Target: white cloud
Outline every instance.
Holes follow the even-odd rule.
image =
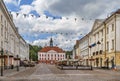
[[[4,0],[4,2],[9,3],[13,2],[11,1],[13,0]]]
[[[52,36],[54,44],[54,46],[59,46],[59,47],[64,49],[62,50],[72,50],[73,47],[75,43],[76,38],[75,38],[71,40],[66,38],[62,35],[58,34],[60,35],[54,36]],[[49,42],[51,37],[46,38],[48,39],[40,39],[36,40],[31,44],[35,45],[39,45],[43,47],[45,46],[49,46]]]
[[[40,14],[44,13],[42,12],[49,9],[50,5],[51,5],[58,1],[59,0],[36,0],[34,1],[33,1],[32,5],[36,11]]]
[[[74,18],[76,17],[72,16],[68,20],[64,17],[61,19],[56,19],[54,20],[51,18],[46,19],[46,16],[44,15],[43,14],[40,18],[36,17],[32,17],[31,15],[27,15],[25,18],[23,14],[19,14],[17,17],[15,12],[12,12],[12,13],[14,17],[14,21],[16,25],[19,29],[19,32],[23,35],[27,35],[27,36],[32,38],[33,37],[37,38],[37,37],[41,36],[42,38],[42,35],[46,34],[47,31],[50,35],[50,36],[46,38],[44,36],[43,39],[38,39],[31,42],[32,43],[38,45],[43,45],[41,46],[49,45],[49,40],[51,37],[52,34],[52,38],[54,39],[54,45],[57,45],[62,48],[68,50],[66,49],[71,49],[75,43],[76,40],[79,39],[81,33],[83,34],[85,32],[87,33],[90,29],[91,28],[87,29],[86,28],[90,27],[90,23],[89,23],[86,21],[80,20],[82,19],[77,19],[75,22]],[[30,42],[28,39],[27,42],[28,40],[30,44]],[[43,33],[40,32],[44,31],[43,32]]]
[[[73,0],[75,1],[71,0],[65,0],[63,1],[59,0],[59,2],[56,2],[49,7],[49,8],[51,11],[52,12],[64,15],[72,15],[73,13],[81,17],[92,18],[99,18],[97,17],[104,13],[108,12],[109,9],[109,13],[112,12],[113,9],[119,7],[119,5],[120,1],[116,1],[104,0],[95,0],[89,1],[91,0],[83,0],[85,1],[81,0]],[[105,4],[108,3],[110,4]]]
[[[32,6],[28,5],[23,5],[21,6],[20,7],[20,11],[19,12],[21,13],[28,14],[33,10]]]
[[[30,39],[36,38],[36,39],[31,42],[30,40],[26,39],[30,44],[30,42],[33,44],[45,46],[45,45],[49,45],[49,41],[51,37],[51,35],[49,35],[50,36],[46,38],[44,37],[40,39],[38,39],[38,38],[43,36],[46,33],[48,32],[49,34],[53,33],[52,36],[52,37],[54,40],[54,45],[56,45],[56,44],[60,47],[67,50],[67,49],[71,49],[75,43],[77,39],[81,38],[81,34],[85,35],[87,33],[91,30],[93,24],[94,19],[99,18],[106,18],[109,13],[119,8],[119,3],[115,1],[103,0],[91,0],[93,1],[88,0],[82,1],[84,0],[63,0],[65,1],[59,0],[34,0],[31,5],[21,5],[20,8],[22,10],[18,11],[22,14],[18,14],[20,15],[16,17],[16,15],[13,11],[14,17],[14,21],[17,27],[19,27],[19,30],[22,35],[27,35]],[[55,15],[58,14],[61,16],[62,16],[62,20],[58,19],[53,20],[53,19],[49,17],[47,20],[45,15],[43,15],[43,11],[47,10],[55,14]],[[29,13],[33,10],[34,10],[42,16],[40,18],[36,17],[32,17]],[[24,18],[23,13],[28,15]],[[6,0],[4,1],[11,2],[11,0],[10,0]],[[70,19],[65,19],[68,17]],[[77,19],[75,22],[75,18],[77,18]],[[90,18],[93,19],[93,20],[90,20]],[[55,34],[57,32],[58,33],[57,35]],[[109,1],[109,4],[105,4],[108,3]],[[41,32],[44,32],[44,34],[43,33]],[[68,35],[65,34],[67,33]],[[20,0],[19,1],[20,3]],[[63,34],[60,34],[61,33]]]

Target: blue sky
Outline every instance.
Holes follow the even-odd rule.
[[[45,45],[49,45],[49,41],[52,36],[55,46],[57,43],[57,45],[65,50],[71,50],[73,47],[76,41],[88,33],[91,29],[96,18],[97,19],[103,19],[107,17],[107,16],[111,14],[111,12],[115,11],[120,8],[119,7],[120,0],[119,1],[107,0],[83,0],[85,1],[81,0],[58,0],[4,0],[5,3],[8,9],[8,11],[11,11],[11,13],[13,16],[14,22],[16,26],[19,30],[19,32],[27,42],[36,45],[40,45],[44,47]],[[17,15],[16,17],[16,13],[19,13],[18,17]],[[26,14],[26,17],[24,17],[24,14]],[[105,4],[108,3],[109,1],[109,4]]]
[[[21,0],[20,5],[30,5],[33,1],[34,0]]]

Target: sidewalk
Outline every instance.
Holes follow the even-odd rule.
[[[92,70],[99,72],[97,73],[101,72],[107,74],[116,75],[120,75],[120,70],[118,70],[106,69],[95,68]]]
[[[31,67],[25,67],[27,68],[23,67],[19,67],[19,71],[17,71],[17,68],[11,69],[9,69],[3,70],[3,76],[1,76],[1,75],[0,73],[0,77],[4,77],[10,76],[23,71],[29,69]]]

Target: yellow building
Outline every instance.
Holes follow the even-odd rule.
[[[117,10],[117,11],[112,14],[108,18],[104,19],[96,19],[94,23],[91,31],[85,36],[76,42],[73,52],[78,56],[82,57],[83,61],[85,64],[86,65],[92,65],[93,67],[108,68],[115,68],[120,69],[120,32],[119,34],[120,30],[120,9]],[[87,62],[88,61],[90,62]]]
[[[91,33],[89,37],[89,54],[92,59],[94,59],[94,61],[92,61],[92,65],[95,67],[104,67],[111,68],[115,67],[120,68],[120,34],[119,36],[120,28],[120,9],[115,12],[109,17],[103,20],[104,19],[96,19],[94,23],[93,27],[91,31]]]

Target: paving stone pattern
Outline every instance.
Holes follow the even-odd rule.
[[[91,71],[92,70],[61,70],[55,67],[55,65],[39,64],[34,67],[29,68],[25,70],[21,71],[17,73],[13,73],[13,75],[9,75],[4,77],[0,77],[0,81],[120,81],[120,71],[104,70],[99,69],[95,69]]]

